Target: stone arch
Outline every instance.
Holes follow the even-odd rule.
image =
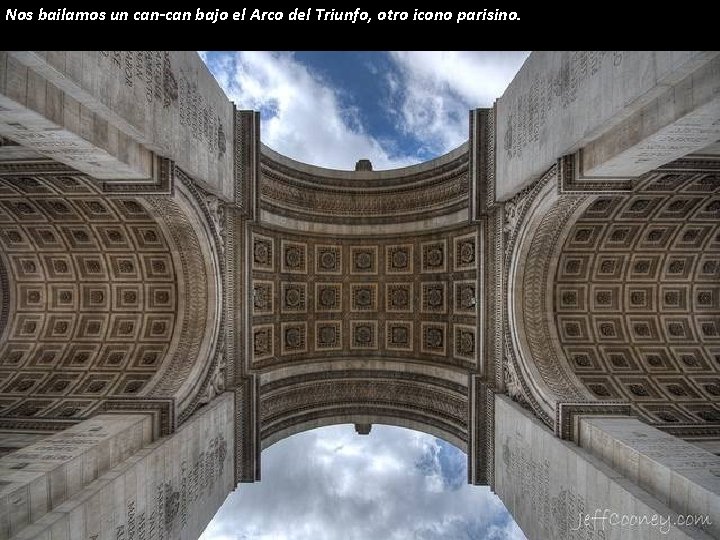
[[[370,361],[346,361],[328,370],[317,364],[283,373],[279,371],[262,376],[260,386],[260,404],[261,444],[264,448],[292,434],[316,427],[342,423],[374,424],[378,423],[410,428],[432,434],[466,451],[468,440],[468,407],[467,376],[450,370],[403,366],[400,362]]]
[[[138,196],[129,192],[108,194],[94,180],[71,169],[54,166],[6,164],[0,177],[0,344],[0,374],[3,398],[0,413],[4,425],[32,427],[79,421],[102,410],[144,408],[161,410],[163,431],[171,430],[184,411],[193,407],[201,390],[195,381],[206,383],[214,351],[211,346],[219,327],[217,256],[212,251],[191,193],[181,185],[169,196]]]
[[[263,145],[260,154],[260,175],[259,192],[260,212],[259,221],[267,225],[309,233],[348,235],[405,233],[413,231],[434,230],[468,221],[469,166],[469,144],[465,143],[446,154],[426,162],[397,169],[374,171],[370,168],[361,168],[355,171],[334,170],[303,163],[282,155]]]
[[[356,171],[331,170],[299,163],[261,146],[255,220],[247,222],[245,260],[248,281],[245,379],[236,399],[249,414],[240,413],[238,468],[244,480],[256,480],[258,450],[298,431],[341,422],[391,424],[431,433],[462,449],[469,448],[469,375],[480,372],[484,337],[478,325],[482,303],[484,222],[471,220],[469,206],[469,144],[429,162],[394,170],[372,171],[366,163]]]
[[[560,346],[570,367],[586,389],[599,401],[627,401],[641,418],[656,425],[676,425],[720,422],[720,410],[716,404],[720,393],[720,200],[717,170],[698,159],[683,159],[638,178],[631,195],[598,195],[576,216],[562,242],[555,272],[552,296]]]
[[[720,390],[719,366],[720,316],[718,284],[720,275],[718,182],[715,167],[698,159],[683,159],[635,179],[631,193],[566,194],[558,190],[556,167],[505,205],[508,236],[507,383],[509,393],[532,408],[549,425],[558,429],[562,405],[595,403],[599,407],[624,403],[645,420],[663,426],[719,422],[718,410],[713,401]]]
[[[208,390],[218,385],[224,388],[223,342],[221,338],[223,315],[223,262],[222,244],[217,213],[217,199],[198,188],[182,171],[177,171],[174,197],[148,197],[147,203],[161,219],[167,236],[175,247],[173,253],[178,274],[178,287],[184,291],[179,297],[178,307],[184,310],[181,326],[177,335],[178,344],[173,357],[158,374],[158,381],[152,392],[151,396],[174,396],[178,421],[184,421],[205,398]]]
[[[558,343],[552,317],[553,304],[548,302],[548,291],[558,256],[557,245],[567,229],[568,223],[587,203],[586,197],[568,196],[560,197],[557,187],[557,170],[554,166],[538,181],[505,204],[506,230],[509,234],[507,264],[507,341],[506,345],[507,363],[506,383],[509,394],[528,405],[548,424],[553,426],[557,403],[565,401],[584,401],[593,399],[567,365]]]

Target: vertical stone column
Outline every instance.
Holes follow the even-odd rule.
[[[709,539],[714,531],[692,526],[679,525],[679,516],[675,510],[639,487],[636,483],[605,463],[591,452],[558,438],[529,412],[503,395],[495,395],[495,478],[494,489],[529,539],[561,538],[566,539],[652,539],[656,538]]]
[[[713,143],[720,137],[719,56],[717,51],[539,51],[532,53],[496,104],[497,145],[496,194],[498,201],[507,201],[549,169],[557,159],[566,154],[575,154],[577,165],[571,182],[562,186],[563,191],[592,191],[620,189],[628,180]]]
[[[138,414],[106,414],[95,417],[29,446],[0,458],[0,538],[5,539],[16,534],[76,494],[114,466],[124,461],[152,440],[152,419],[150,415]]]
[[[158,185],[173,181],[164,171],[172,162],[208,190],[224,200],[233,200],[233,106],[196,52],[149,51],[0,51],[0,134],[40,153],[104,181],[105,186],[113,186],[116,191],[171,192],[171,185]]]
[[[706,530],[716,537],[720,537],[720,457],[670,434],[665,433],[634,418],[626,417],[600,418],[586,417],[580,419],[579,445],[599,458],[680,515],[708,516],[710,523]]]
[[[44,540],[95,539],[196,540],[234,486],[233,462],[234,456],[233,432],[234,416],[233,397],[231,393],[224,393],[198,411],[171,435],[150,443],[108,470],[67,500],[21,531],[12,540]],[[31,500],[34,486],[29,488]]]

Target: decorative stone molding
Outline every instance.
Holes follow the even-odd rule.
[[[478,220],[484,215],[488,214],[496,203],[495,174],[495,108],[477,109],[470,111],[470,138],[469,142],[470,160],[470,174],[469,215],[471,221]]]
[[[26,430],[30,431],[49,432],[62,431],[80,422],[80,420],[44,419],[16,418],[0,417],[0,429],[12,431],[22,431]]]
[[[260,456],[261,448],[260,444],[259,389],[259,378],[254,376],[242,379],[235,387],[234,391],[235,399],[235,475],[236,483],[251,483],[260,480]]]
[[[234,158],[235,196],[235,205],[243,216],[251,220],[258,219],[258,209],[259,196],[258,183],[260,176],[260,112],[234,109],[234,144],[235,154]]]
[[[262,429],[262,440],[275,440],[275,434],[284,432],[297,423],[352,416],[365,418],[375,416],[393,417],[428,426],[427,431],[444,434],[447,440],[455,444],[459,441],[464,445],[467,441],[467,423],[468,415],[467,388],[463,385],[435,377],[418,373],[361,369],[313,372],[278,379],[263,384],[260,388],[260,417]]]
[[[174,432],[176,427],[175,416],[175,404],[173,399],[124,398],[113,398],[103,402],[100,409],[103,413],[118,413],[125,414],[134,412],[145,413],[151,413],[153,416],[153,438],[159,438],[170,434]]]
[[[579,417],[584,416],[631,416],[633,412],[631,405],[626,402],[614,402],[604,401],[602,402],[580,402],[576,403],[560,402],[556,403],[555,426],[555,435],[564,440],[578,442],[578,425]]]
[[[192,411],[203,392],[200,388],[210,375],[211,369],[209,365],[213,356],[213,336],[222,313],[215,299],[211,299],[210,280],[215,280],[215,276],[208,275],[206,255],[200,243],[200,239],[188,214],[188,210],[172,199],[154,197],[146,199],[156,216],[164,216],[164,224],[178,256],[182,279],[184,303],[184,310],[180,323],[180,338],[172,360],[160,375],[160,380],[153,390],[152,395],[160,397],[173,396],[183,387],[186,394],[177,398],[181,400],[189,398],[178,411],[183,421],[187,416],[186,408]],[[198,380],[194,384],[187,378],[191,372]],[[216,313],[209,313],[212,305],[216,306]],[[211,325],[211,331],[208,335],[207,324]]]
[[[503,375],[505,382],[505,389],[509,397],[526,408],[531,408],[529,402],[526,391],[523,387],[523,382],[519,377],[516,370],[516,362],[509,360],[514,357],[511,352],[507,350],[507,356],[508,360],[504,363],[503,367],[504,371]]]
[[[226,322],[235,318],[232,308],[232,296],[227,290],[233,290],[232,283],[235,273],[235,268],[232,259],[234,237],[231,226],[234,216],[228,210],[229,206],[222,199],[202,188],[190,177],[181,170],[176,168],[176,173],[182,186],[194,200],[206,232],[211,242],[209,253],[213,259],[216,270],[216,283],[219,289],[216,296],[218,300],[218,319],[216,327],[215,350],[200,391],[191,406],[184,409],[181,413],[180,422],[188,418],[196,406],[207,404],[217,395],[223,392],[234,378],[234,350],[230,337],[233,331]]]
[[[113,194],[121,193],[125,194],[142,195],[172,195],[174,192],[175,166],[172,160],[153,154],[153,183],[135,182],[106,181],[101,184],[101,188],[104,193]]]
[[[479,376],[470,376],[469,380],[468,433],[468,483],[475,485],[489,485],[491,490],[494,489],[495,440],[494,435],[495,416],[494,412],[495,394],[489,384],[483,383]]]
[[[205,386],[205,389],[198,401],[198,405],[205,405],[213,401],[215,397],[223,393],[226,389],[227,374],[226,345],[225,337],[221,334],[219,338],[219,342],[216,348],[216,357],[213,363],[209,379]]]
[[[388,171],[338,171],[305,165],[280,155],[267,148],[263,148],[261,163],[260,203],[263,210],[275,216],[288,217],[314,223],[367,225],[418,221],[425,222],[432,218],[451,215],[467,207],[468,185],[468,154],[466,145],[425,164]]]
[[[552,304],[546,300],[546,291],[554,270],[553,263],[558,244],[568,221],[576,213],[585,198],[569,196],[558,197],[556,190],[557,172],[555,166],[539,180],[524,189],[504,204],[504,256],[507,285],[503,290],[503,301],[507,304],[508,316],[503,323],[505,344],[502,349],[507,358],[506,364],[496,364],[505,380],[503,385],[516,401],[531,408],[536,416],[552,428],[554,423],[554,408],[557,401],[584,401],[590,398],[568,368],[563,354],[558,351],[548,314],[552,312]]]
[[[720,438],[720,422],[705,424],[660,424],[652,426],[662,431],[684,439],[715,439]]]
[[[558,189],[561,194],[583,194],[588,195],[602,193],[630,193],[633,189],[634,178],[619,178],[597,177],[585,176],[583,170],[583,150],[581,149],[574,154],[565,155],[557,161],[558,176],[559,178]]]

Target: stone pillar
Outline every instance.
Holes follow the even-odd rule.
[[[227,201],[234,199],[234,174],[233,107],[196,52],[140,51],[0,51],[0,135],[117,187],[122,186],[129,191],[153,191],[153,185],[168,193],[172,186],[156,186],[167,181],[163,170],[172,161],[211,192]]]
[[[11,430],[0,430],[0,457],[29,446],[53,434],[52,432],[22,432]]]
[[[562,156],[573,153],[577,162],[571,186],[563,186],[569,191],[589,189],[604,190],[627,185],[626,181],[716,142],[720,137],[720,53],[716,52],[688,51],[595,51],[549,52],[532,53],[496,105],[496,195],[498,201],[506,201],[545,172]]]
[[[171,435],[146,445],[109,469],[61,504],[54,506],[38,520],[21,531],[12,540],[128,539],[139,538],[150,540],[196,540],[234,486],[233,463],[234,455],[233,426],[234,418],[233,395],[226,392],[199,410]],[[33,484],[28,489],[32,501],[33,489],[41,490]],[[98,421],[98,416],[79,425]]]
[[[150,415],[138,414],[115,415],[105,414],[92,418],[17,451],[0,458],[0,538],[4,539],[14,535],[78,493],[97,478],[132,455],[152,440],[152,419]]]
[[[634,482],[588,451],[572,443],[559,439],[529,412],[503,395],[495,395],[495,476],[494,489],[529,539],[561,538],[566,539],[652,539],[656,538],[709,539],[711,535],[699,528],[676,525],[678,518],[677,512],[641,488]],[[692,506],[692,514],[702,511],[699,507]]]
[[[716,537],[720,537],[720,457],[670,434],[665,433],[634,418],[626,417],[602,418],[586,417],[580,419],[579,444],[584,448],[679,514],[709,517],[709,524],[706,530]]]

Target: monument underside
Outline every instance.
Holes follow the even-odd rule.
[[[375,171],[362,162],[355,171],[335,171],[296,162],[260,144],[259,113],[235,110],[196,56],[185,53],[4,53],[0,53],[0,424],[0,506],[0,538],[58,538],[81,518],[86,536],[131,528],[143,516],[151,538],[194,538],[210,517],[198,509],[204,493],[218,503],[237,483],[260,480],[260,450],[296,432],[334,423],[388,423],[432,433],[468,452],[468,481],[495,489],[529,537],[570,537],[576,512],[626,504],[635,512],[710,514],[713,526],[671,529],[677,537],[700,538],[719,533],[720,410],[720,148],[706,142],[720,140],[720,70],[717,53],[628,53],[624,56],[535,54],[494,108],[471,111],[469,141],[443,157],[401,170]],[[694,98],[643,125],[646,132],[614,140],[611,134],[689,80],[697,81]],[[637,88],[623,88],[628,98],[586,119],[583,107],[601,88],[621,86],[627,69],[640,61],[656,66]],[[88,518],[99,509],[88,502],[110,485],[125,494],[107,523]],[[674,148],[655,152],[643,171],[643,154],[683,129],[682,158]],[[546,132],[568,117],[578,124],[561,137]],[[667,460],[662,448],[668,444],[688,459],[681,465]],[[639,461],[656,473],[656,482],[626,464]],[[622,459],[606,450],[615,444],[626,449]],[[544,110],[537,118],[522,111],[535,107]],[[97,461],[101,445],[112,458]],[[556,524],[541,516],[564,516]],[[534,485],[532,497],[519,490]]]

